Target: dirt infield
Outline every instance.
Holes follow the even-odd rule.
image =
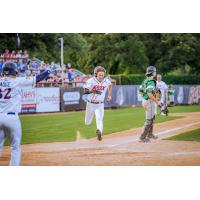
[[[85,140],[79,139],[75,142],[44,143],[39,144],[23,145],[22,148],[22,165],[39,166],[45,166],[49,165],[58,166],[76,166],[74,165],[82,166],[84,165],[89,166],[104,165],[108,166],[121,165],[127,166],[132,165],[149,165],[166,166],[170,165],[185,166],[191,166],[200,165],[200,142],[170,141],[166,140],[162,140],[163,138],[181,133],[181,132],[188,131],[200,128],[200,113],[180,113],[176,115],[185,117],[174,120],[161,123],[155,125],[155,134],[159,136],[159,139],[150,143],[144,144],[138,142],[138,138],[143,128],[137,128],[104,136],[103,141],[99,142],[96,138]],[[0,165],[8,165],[10,156],[10,152],[9,147],[4,147],[2,158],[0,158]]]

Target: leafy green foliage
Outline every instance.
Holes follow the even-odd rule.
[[[60,48],[58,45],[58,37],[64,37],[64,60],[66,65],[68,62],[72,63],[73,67],[77,68],[86,73],[92,73],[95,66],[100,65],[105,66],[109,74],[121,74],[125,75],[132,74],[144,74],[145,70],[148,65],[155,65],[160,73],[165,74],[174,73],[183,75],[194,74],[200,74],[200,34],[183,34],[179,33],[175,34],[157,33],[151,33],[147,34],[143,33],[110,33],[106,34],[102,33],[95,34],[63,33],[20,33],[21,45],[20,49],[24,50],[28,50],[29,54],[47,62],[60,62]],[[16,33],[5,34],[7,33],[0,33],[0,52],[4,52],[7,47],[10,50],[17,49],[16,44]]]

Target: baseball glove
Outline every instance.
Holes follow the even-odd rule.
[[[159,102],[161,99],[161,93],[160,89],[156,88],[155,92],[156,98]]]

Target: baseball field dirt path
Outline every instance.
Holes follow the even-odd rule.
[[[164,138],[178,134],[182,132],[188,131],[200,128],[200,112],[194,113],[180,113],[175,115],[184,117],[175,120],[156,124],[154,129],[155,134],[159,136],[159,139],[150,143],[139,143],[138,138],[143,128],[136,128],[104,136],[103,140],[100,142],[96,140],[96,138],[85,140],[79,139],[74,142],[41,143],[40,144],[22,145],[22,165],[39,166],[45,166],[49,165],[56,166],[103,166],[114,166],[116,165],[121,166],[138,165],[142,166],[147,165],[154,166],[152,165],[161,166],[191,166],[200,165],[200,142],[171,141],[162,139]],[[4,147],[2,158],[0,158],[0,165],[8,165],[10,155],[10,151],[9,147]]]

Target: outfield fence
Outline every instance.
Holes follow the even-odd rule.
[[[83,88],[81,87],[67,88],[69,87],[64,87],[30,88],[26,87],[21,89],[22,101],[22,113],[50,112],[69,111],[84,110],[86,105],[85,94],[83,97]],[[140,85],[118,85],[113,87],[113,98],[111,102],[107,102],[105,99],[105,107],[109,108],[114,107],[141,106],[142,99],[138,91]],[[200,104],[200,85],[174,85],[174,93],[171,97],[175,104]]]

